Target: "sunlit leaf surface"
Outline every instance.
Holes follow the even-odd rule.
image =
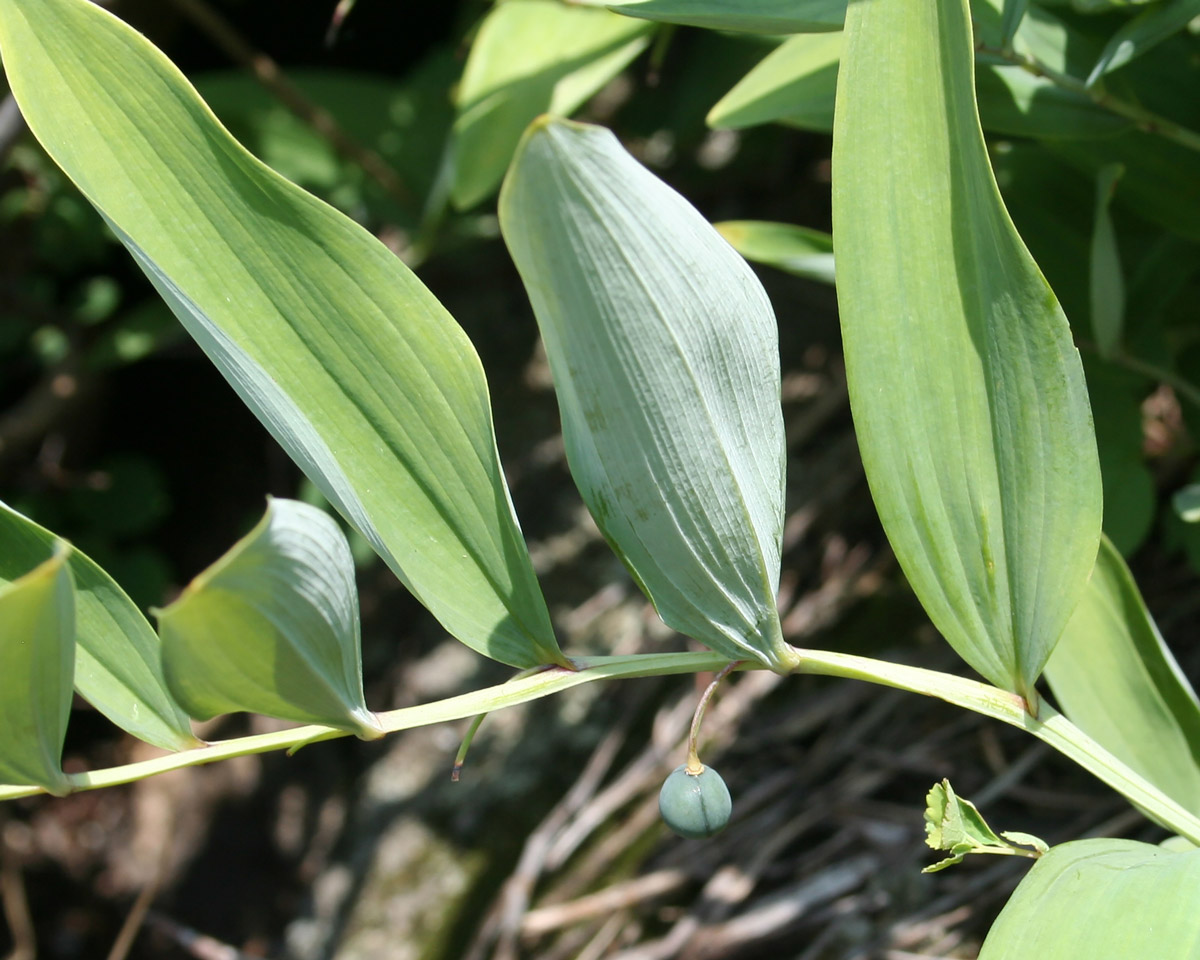
[[[1058,845],[1037,861],[1013,894],[992,927],[979,954],[979,960],[1014,960],[1035,957],[1039,960],[1078,960],[1083,957],[1110,960],[1194,960],[1200,936],[1200,912],[1195,907],[1200,891],[1200,848],[1177,851],[1126,839],[1093,838]]]
[[[849,388],[858,439],[873,497],[900,564],[934,624],[968,663],[994,683],[1027,697],[1084,589],[1101,533],[1101,482],[1083,371],[1060,307],[1008,218],[992,175],[974,104],[971,21],[963,1],[856,0],[848,10],[834,138],[833,213],[839,299]]]
[[[498,464],[484,373],[466,336],[435,298],[387,248],[356,224],[267,169],[229,137],[174,66],[141,36],[88,0],[0,0],[0,48],[14,93],[35,135],[110,224],[182,322],[241,397],[338,510],[363,533],[408,587],[458,639],[493,658],[522,667],[562,660]]]

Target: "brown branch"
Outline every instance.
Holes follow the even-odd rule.
[[[280,102],[330,144],[343,157],[358,165],[409,213],[415,216],[416,200],[395,170],[378,153],[354,139],[329,112],[312,101],[289,80],[276,62],[266,54],[250,45],[234,27],[205,0],[171,0],[175,7],[198,27],[234,61],[246,69]]]

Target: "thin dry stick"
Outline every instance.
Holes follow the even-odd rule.
[[[158,892],[160,879],[158,875],[143,887],[128,914],[108,955],[106,960],[125,960],[133,946],[152,903]]]
[[[213,40],[231,59],[245,68],[286,107],[332,145],[339,154],[358,165],[413,217],[417,216],[415,199],[395,170],[376,152],[360,143],[347,133],[329,112],[313,102],[289,80],[275,61],[263,52],[255,49],[205,0],[171,0],[174,5]]]
[[[107,960],[125,960],[129,953],[144,923],[150,908],[160,889],[168,870],[171,859],[172,847],[171,843],[164,843],[160,849],[154,875],[143,887],[128,914],[108,955]],[[168,836],[172,835],[175,821],[174,808],[170,807],[167,814]]]
[[[35,960],[37,952],[35,930],[29,909],[19,857],[5,838],[0,853],[0,897],[3,901],[3,910],[14,946],[7,960]]]

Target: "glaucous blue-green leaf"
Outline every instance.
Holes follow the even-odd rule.
[[[707,117],[710,127],[734,129],[775,122],[821,132],[832,131],[838,68],[843,42],[842,33],[791,36],[747,73],[712,109]],[[978,101],[983,126],[990,131],[1017,136],[1059,139],[1086,139],[1111,135],[1130,128],[1131,122],[1099,107],[1090,97],[1061,87],[1020,67],[980,62],[977,67]],[[1060,37],[1031,26],[1025,32],[1047,43]]]
[[[450,199],[462,210],[484,200],[499,186],[513,153],[527,125],[542,112],[569,115],[608,82],[648,45],[653,26],[599,9],[569,6],[545,0],[511,0],[495,5],[483,20],[467,60],[457,97],[458,115],[454,124],[454,173]]]
[[[1200,702],[1160,634],[1125,563],[1113,545],[1105,537],[1086,591],[1046,666],[1046,675],[1061,710],[1077,726],[1185,808],[1200,813]]]
[[[1176,33],[1186,28],[1191,21],[1200,16],[1200,0],[1167,0],[1148,7],[1119,28],[1110,39],[1087,80],[1088,85],[1092,85],[1101,77],[1125,65]]]
[[[770,303],[751,269],[692,206],[633,159],[608,130],[545,118],[528,130],[500,194],[501,229],[534,307],[554,378],[570,470],[597,524],[640,583],[668,625],[735,659],[753,658],[780,669],[792,663],[791,649],[782,641],[776,605],[783,506],[784,447],[776,325]]]
[[[1110,358],[1120,345],[1125,311],[1125,287],[1116,233],[1110,210],[1113,194],[1124,169],[1119,163],[1103,167],[1097,176],[1095,211],[1090,253],[1090,278],[1089,282],[1092,332],[1101,357]]]
[[[260,164],[226,133],[175,67],[140,35],[88,0],[0,0],[0,48],[13,92],[33,132],[120,237],[180,320],[275,438],[451,634],[476,650],[521,668],[562,660],[499,465],[484,374],[469,340],[436,299],[386,247],[356,224]]]
[[[54,795],[69,793],[69,784],[61,766],[61,754],[72,702],[75,646],[75,612],[73,583],[68,558],[71,549],[59,540],[51,557],[30,571],[0,587],[0,730],[0,782],[41,786]]]
[[[1175,850],[1127,839],[1095,838],[1075,841],[1053,847],[1036,862],[1014,892],[990,930],[980,952],[978,960],[1080,960],[1085,957],[1100,960],[1194,960],[1200,937],[1200,849]]]
[[[629,16],[670,23],[729,31],[773,34],[808,33],[840,30],[845,16],[846,0],[703,0],[601,0],[609,9]]]
[[[159,639],[148,621],[116,582],[92,560],[74,548],[67,556],[75,587],[75,627],[74,684],[79,693],[110,720],[140,739],[170,751],[198,746],[187,716],[168,691],[162,673]],[[55,535],[0,502],[0,585],[11,583],[46,557],[57,540]]]
[[[725,221],[713,224],[717,232],[747,260],[771,266],[794,275],[830,284],[835,282],[832,236],[824,232],[796,225],[764,221]]]
[[[272,499],[261,522],[213,565],[197,576],[174,603],[156,613],[163,642],[164,669],[170,688],[192,716],[205,720],[226,712],[248,711],[301,722],[324,724],[349,731],[367,740],[383,735],[377,719],[365,706],[362,684],[359,615],[353,560],[347,540],[334,520],[322,510],[299,501]]]
[[[971,22],[963,0],[856,0],[848,10],[834,137],[833,216],[839,300],[851,406],[867,477],[884,526],[901,566],[935,626],[967,662],[993,683],[1035,702],[1034,684],[1085,587],[1097,551],[1101,524],[1101,480],[1084,377],[1066,319],[1006,213],[991,170],[974,103]]]

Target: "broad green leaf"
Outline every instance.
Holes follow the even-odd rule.
[[[521,668],[562,660],[498,463],[484,373],[466,336],[435,298],[390,251],[363,229],[263,166],[227,135],[179,72],[141,36],[88,0],[0,0],[0,44],[12,89],[34,134],[108,221],[181,321],[281,445],[452,635],[482,653]]]
[[[1200,522],[1200,484],[1191,484],[1177,491],[1172,498],[1172,503],[1176,512],[1182,520],[1188,523]]]
[[[482,23],[467,61],[457,98],[458,115],[454,125],[454,173],[451,198],[457,208],[466,209],[485,199],[498,187],[526,126],[542,112],[569,115],[615,76],[648,45],[653,26],[596,9],[569,6],[545,0],[509,0],[493,7]]]
[[[0,587],[0,730],[0,782],[41,786],[54,795],[64,795],[71,789],[60,764],[73,693],[75,618],[73,584],[68,559],[70,548],[60,541],[55,545],[53,556],[29,572]]]
[[[795,275],[830,284],[834,284],[835,276],[831,236],[821,231],[794,225],[764,221],[726,221],[713,224],[718,233],[745,258],[751,261],[768,265]]]
[[[736,4],[729,0],[603,0],[608,9],[630,16],[671,23],[730,31],[776,34],[821,32],[840,30],[845,16],[846,0],[737,0]]]
[[[716,128],[738,129],[774,121],[824,133],[832,130],[838,66],[844,38],[841,33],[793,36],[770,53],[735,85],[710,111],[707,123]],[[1113,135],[1131,127],[1131,122],[1103,109],[1086,96],[1062,88],[1019,67],[982,63],[977,66],[978,100],[983,126],[990,131],[1016,136],[1061,139],[1086,139]],[[1032,27],[1026,32],[1039,36]]]
[[[524,138],[500,195],[500,227],[534,306],[554,378],[570,469],[595,520],[670,626],[735,659],[753,658],[778,668],[791,663],[790,650],[782,640],[776,606],[783,507],[784,447],[776,325],[771,307],[754,273],[690,204],[634,160],[607,130],[545,118],[534,124]]]
[[[1191,21],[1200,16],[1200,0],[1169,0],[1149,7],[1122,26],[1109,41],[1087,80],[1089,87],[1101,77],[1117,69],[1143,54],[1176,33],[1186,28]]]
[[[114,723],[141,740],[171,751],[198,746],[186,715],[167,690],[162,672],[159,640],[149,622],[112,578],[85,554],[73,549],[67,558],[75,586],[75,625],[74,684],[79,693]],[[11,583],[47,555],[57,540],[56,536],[0,502],[0,584]]]
[[[1034,683],[1085,587],[1101,531],[1101,480],[1082,367],[1060,307],[1008,218],[996,187],[974,106],[971,25],[963,0],[855,0],[848,12],[834,136],[833,212],[839,300],[851,404],[867,477],[886,532],[909,581],[933,622],[960,655],[989,680],[1036,703]]]
[[[1125,169],[1119,163],[1103,167],[1097,177],[1095,211],[1090,256],[1090,280],[1091,322],[1096,344],[1102,357],[1109,359],[1120,346],[1125,310],[1125,286],[1116,233],[1109,210],[1116,186]]]
[[[979,960],[1081,960],[1085,958],[1104,960],[1195,960],[1200,934],[1200,910],[1195,909],[1200,893],[1200,849],[1178,852],[1158,846],[1125,839],[1095,838],[1075,841],[1056,846],[1038,860],[1014,892],[990,930],[979,954]]]
[[[1045,670],[1058,705],[1072,722],[1182,806],[1200,813],[1200,702],[1159,633],[1120,554],[1105,537],[1089,584]]]
[[[226,712],[247,711],[300,722],[326,724],[370,740],[383,735],[377,718],[367,709],[363,697],[358,603],[353,561],[347,541],[335,521],[321,509],[297,501],[272,499],[261,522],[229,551],[190,583],[180,598],[157,614],[163,645],[164,668],[171,690],[194,718],[207,719]]]
[[[776,121],[806,129],[826,132],[832,129],[834,101],[842,42],[842,33],[804,34],[791,37],[770,53],[731,89],[709,112],[707,121],[710,126],[720,129],[738,129]]]

